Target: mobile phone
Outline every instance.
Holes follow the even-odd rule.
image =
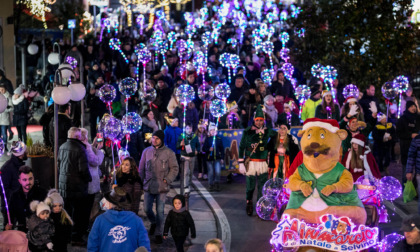
[[[101,133],[97,133],[96,136],[97,142],[102,142],[103,140],[103,134]]]

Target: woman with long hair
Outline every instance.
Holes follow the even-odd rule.
[[[339,123],[340,119],[340,112],[339,107],[334,101],[332,95],[330,91],[323,91],[322,94],[322,102],[316,107],[315,116],[316,118],[323,119],[334,119],[338,121]]]
[[[199,150],[197,155],[198,167],[198,180],[202,179],[207,180],[207,167],[205,154],[203,151],[203,146],[207,137],[207,135],[206,124],[201,120],[200,120],[196,134],[197,137],[200,145],[200,150]]]
[[[378,166],[372,153],[366,141],[366,137],[362,134],[356,134],[351,140],[352,146],[345,155],[344,159],[342,160],[342,164],[349,170],[353,177],[354,182],[362,175],[370,177],[374,177],[380,179],[381,177]]]
[[[138,168],[135,161],[132,157],[126,157],[122,162],[118,169],[116,173],[116,183],[112,187],[113,189],[118,186],[123,188],[130,196],[132,200],[130,210],[136,214],[138,214],[141,195],[142,195],[142,182],[139,175]]]
[[[289,168],[293,161],[299,151],[299,147],[292,135],[288,133],[290,126],[286,123],[282,123],[279,128],[276,140],[275,139],[274,153],[270,153],[270,163],[269,167],[274,167],[272,175],[273,178],[285,178],[289,172]]]

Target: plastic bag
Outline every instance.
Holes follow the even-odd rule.
[[[412,201],[417,194],[416,190],[412,181],[406,181],[408,182],[404,184],[405,186],[404,192],[403,193],[403,197],[404,203],[406,203]]]

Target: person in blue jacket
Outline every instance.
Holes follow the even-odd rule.
[[[167,125],[167,126],[164,131],[165,136],[164,140],[164,144],[173,151],[174,151],[178,162],[179,165],[180,163],[181,150],[177,148],[177,142],[182,133],[182,129],[177,126],[179,126],[179,122],[177,118],[170,117],[166,117]]]
[[[143,246],[150,252],[151,250],[148,234],[141,218],[127,209],[130,209],[131,199],[122,187],[117,187],[105,194],[104,207],[107,211],[97,217],[90,232],[88,239],[87,252],[95,252],[134,251],[138,248]]]

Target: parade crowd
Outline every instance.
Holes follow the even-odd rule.
[[[348,136],[342,143],[342,164],[352,173],[354,182],[362,175],[378,178],[387,175],[390,163],[398,158],[395,148],[397,142],[403,170],[402,183],[411,180],[420,185],[420,112],[417,99],[411,86],[402,94],[400,118],[395,102],[387,109],[377,95],[379,91],[375,85],[368,85],[356,96],[343,97],[344,83],[340,82],[339,76],[330,83],[320,78],[304,79],[304,69],[295,69],[293,76],[299,83],[307,83],[311,93],[309,98],[300,105],[301,101],[297,99],[294,87],[281,68],[284,62],[280,56],[281,43],[277,32],[271,37],[275,49],[271,57],[274,75],[271,83],[263,82],[261,72],[271,68],[270,57],[255,50],[251,41],[251,30],[245,30],[243,43],[238,46],[227,42],[235,33],[233,28],[227,26],[222,29],[217,42],[209,44],[207,72],[203,76],[188,59],[179,58],[176,48],[167,51],[164,60],[160,57],[145,64],[145,77],[142,64],[137,70],[137,58],[133,48],[141,42],[149,46],[152,29],[141,35],[128,29],[116,35],[122,43],[121,50],[126,57],[109,47],[110,33],[99,34],[95,37],[86,38],[73,45],[60,41],[61,56],[82,54],[84,64],[75,66],[76,80],[85,83],[88,129],[81,128],[80,103],[74,102],[58,107],[58,190],[36,186],[32,168],[26,165],[26,130],[32,111],[36,109],[37,102],[26,94],[33,91],[45,99],[46,108],[39,122],[43,128],[44,145],[54,147],[54,118],[51,91],[56,66],[47,64],[47,75],[42,77],[39,68],[41,55],[28,55],[27,65],[32,69],[28,85],[14,87],[0,70],[0,91],[8,100],[7,110],[0,114],[1,137],[5,143],[13,139],[12,126],[17,128],[19,141],[10,142],[6,147],[12,157],[0,168],[9,209],[2,208],[6,230],[16,229],[27,233],[30,251],[67,251],[67,243],[77,246],[87,246],[88,251],[133,251],[141,247],[151,251],[149,236],[155,236],[154,243],[160,244],[171,235],[178,251],[184,251],[184,243],[187,237],[196,238],[194,221],[186,207],[194,173],[199,180],[208,181],[208,191],[228,193],[226,183],[235,183],[236,170],[225,179],[220,175],[226,159],[221,136],[216,133],[220,129],[243,129],[238,158],[233,161],[239,173],[246,176],[246,194],[244,198],[244,213],[252,217],[256,201],[261,197],[263,184],[270,178],[288,179],[302,162],[303,155],[297,138],[290,134],[291,127],[302,126],[304,122],[325,119],[347,131]],[[155,90],[156,98],[144,99],[137,94],[127,99],[118,94],[112,105],[112,115],[120,119],[127,111],[139,113],[142,118],[142,129],[122,139],[118,149],[98,133],[97,124],[110,110],[99,98],[99,89],[107,83],[118,89],[118,83],[127,76],[136,79],[138,74],[142,83]],[[199,86],[206,84],[215,87],[221,83],[227,83],[232,91],[226,101],[227,113],[216,119],[210,111],[210,102],[201,100],[198,95]],[[196,98],[184,108],[175,95],[176,89],[181,83],[194,87]],[[227,68],[222,67],[219,57],[224,52],[239,54],[240,62],[229,81]],[[185,193],[168,200],[167,195],[173,182],[180,180],[181,175]],[[151,225],[148,231],[138,215],[141,203]],[[210,240],[206,246],[223,252],[221,240]],[[164,207],[168,201],[174,207],[165,218]],[[198,49],[201,42],[199,36],[193,36],[192,40]],[[46,44],[49,52],[53,50],[52,40]],[[253,195],[257,186],[257,198]],[[6,211],[10,212],[10,224]],[[85,69],[80,77],[80,68]]]

